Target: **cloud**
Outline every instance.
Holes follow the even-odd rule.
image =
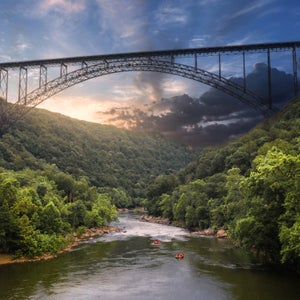
[[[145,107],[136,109],[128,108],[124,109],[120,108],[111,110],[107,113],[108,121],[116,124],[120,124],[134,130],[145,131],[158,131],[164,134],[171,136],[194,146],[209,146],[223,143],[248,131],[260,121],[264,118],[262,115],[251,107],[226,94],[212,88],[198,98],[193,98],[186,94],[156,101]],[[272,86],[272,96],[274,105],[282,107],[292,96],[293,92],[293,76],[274,68],[271,70]],[[267,66],[263,63],[255,64],[252,72],[247,76],[246,80],[248,88],[268,99]],[[244,79],[236,77],[230,79],[237,83],[242,84]]]
[[[142,50],[146,50],[150,47],[147,30],[149,22],[147,11],[146,1],[129,1],[119,0],[117,6],[115,1],[101,0],[97,0],[99,19],[99,30],[102,35],[109,34],[112,44],[114,52],[122,52],[114,49],[126,48],[129,52],[131,49]]]
[[[108,110],[110,105],[107,100],[100,103],[97,99],[91,97],[83,96],[78,96],[74,95],[70,96],[61,95],[57,95],[40,104],[38,107],[49,110],[49,111],[61,113],[80,120],[87,120],[91,122],[104,122],[107,120],[104,118],[99,120],[99,116],[96,111],[103,110]]]
[[[241,40],[245,39],[257,42],[264,39],[262,36],[259,36],[257,31],[253,31],[252,28],[253,23],[268,10],[269,5],[273,0],[255,0],[251,2],[229,0],[227,1],[222,1],[216,2],[204,1],[202,4],[203,15],[208,15],[211,17],[205,21],[205,29],[210,28],[208,32],[210,37],[206,42],[211,45],[233,44],[232,37],[236,40]],[[203,34],[207,34],[207,32],[203,32]]]
[[[41,14],[47,14],[52,11],[53,11],[60,14],[70,14],[82,12],[85,9],[86,5],[86,1],[84,0],[75,0],[77,1],[71,0],[43,0],[39,2],[39,6],[38,8]]]
[[[243,17],[242,18],[246,17],[253,13],[257,13],[259,11],[264,11],[263,8],[273,0],[263,0],[265,1],[260,0],[258,1],[254,1],[251,3],[247,3],[247,5],[242,7],[229,17],[232,19]]]
[[[165,28],[163,27],[173,25],[180,26],[184,26],[188,21],[188,16],[183,7],[181,6],[177,6],[176,4],[172,3],[163,3],[159,9],[157,11],[154,18],[160,28]]]

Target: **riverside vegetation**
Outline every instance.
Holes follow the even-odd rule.
[[[54,252],[64,244],[66,234],[74,230],[106,224],[115,217],[116,207],[126,207],[145,206],[151,215],[169,218],[172,222],[190,228],[225,228],[236,244],[251,251],[266,263],[281,264],[300,272],[300,99],[296,98],[282,111],[262,123],[245,135],[223,146],[203,149],[197,153],[157,134],[144,134],[78,121],[40,110],[34,110],[0,139],[0,166],[2,166],[0,180],[0,247],[2,251],[30,256],[45,252]]]
[[[175,223],[188,227],[196,227],[201,229],[210,228],[214,229],[223,228],[227,230],[236,244],[252,252],[265,263],[279,265],[284,265],[300,272],[300,115],[300,99],[298,98],[290,102],[286,108],[269,119],[264,121],[247,134],[223,146],[204,150],[197,160],[193,162],[176,174],[158,176],[147,188],[148,202],[147,208],[150,214],[168,218]]]

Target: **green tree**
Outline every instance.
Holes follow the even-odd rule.
[[[51,201],[47,203],[47,205],[42,209],[41,216],[41,224],[40,228],[43,233],[51,234],[58,233],[63,233],[63,227],[64,229],[63,222],[61,216],[61,214],[59,210],[52,201]]]
[[[170,195],[165,193],[158,198],[160,199],[159,204],[160,209],[161,213],[164,218],[169,218],[171,221],[173,218],[173,210],[172,199]]]
[[[281,252],[283,262],[293,257],[294,261],[298,255],[297,248],[294,247],[298,237],[295,238],[294,231],[297,226],[297,222],[299,210],[299,204],[297,204],[299,193],[298,188],[300,164],[299,156],[284,153],[276,147],[272,147],[265,155],[258,155],[254,161],[255,167],[246,182],[247,196],[250,202],[246,220],[251,220],[252,230],[255,234],[246,236],[241,235],[240,222],[244,222],[242,218],[238,220],[234,231],[241,244],[256,250],[257,253],[263,255],[267,260],[274,261],[279,261]],[[288,232],[292,234],[290,240],[287,236]]]
[[[240,174],[240,168],[233,168],[227,171],[226,182],[225,186],[227,190],[227,194],[224,199],[224,204],[222,207],[227,224],[229,224],[236,219],[246,216],[247,211],[249,207],[248,208],[245,192],[245,177]]]
[[[99,194],[98,198],[93,205],[91,211],[87,211],[86,214],[85,218],[85,222],[84,224],[88,227],[98,227],[106,225],[112,221],[118,220],[117,219],[117,211],[114,205],[111,204],[109,196],[105,194]]]
[[[132,206],[132,202],[131,199],[124,189],[120,188],[113,188],[110,193],[111,197],[111,202],[118,208],[127,208]]]

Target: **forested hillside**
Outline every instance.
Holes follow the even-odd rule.
[[[39,169],[42,162],[55,165],[62,171],[72,175],[76,178],[86,177],[90,184],[98,187],[113,188],[118,189],[127,194],[129,198],[137,199],[145,197],[145,188],[153,178],[160,174],[167,174],[178,170],[194,159],[196,155],[185,146],[177,143],[159,134],[149,134],[133,132],[116,128],[112,126],[105,126],[73,119],[57,114],[38,109],[34,109],[12,129],[0,138],[0,166],[7,169],[20,170],[26,167],[33,169]]]
[[[75,120],[42,110],[34,110],[8,132],[0,137],[0,251],[11,252],[21,255],[33,256],[41,253],[58,251],[66,242],[65,235],[82,227],[100,226],[115,217],[115,207],[132,207],[136,205],[145,204],[150,214],[169,218],[175,223],[191,228],[225,228],[236,242],[270,263],[282,263],[300,271],[300,99],[296,98],[285,109],[262,123],[247,134],[221,147],[203,149],[196,159],[196,154],[184,146],[156,134],[142,134]]]
[[[175,172],[197,156],[185,147],[158,134],[141,134],[115,128],[76,120],[35,108],[22,120],[0,137],[0,253],[10,253],[16,256],[35,257],[46,253],[55,254],[73,240],[73,232],[84,232],[86,228],[100,227],[117,218],[116,207],[133,207],[145,203],[145,188],[158,174]]]
[[[300,270],[300,120],[300,99],[296,98],[285,109],[262,123],[247,134],[221,147],[204,150],[195,162],[190,164],[176,175],[159,175],[148,188],[148,209],[150,214],[166,217],[184,226],[204,229],[209,227],[215,229],[222,227],[229,231],[232,238],[240,245],[251,251],[268,262],[288,265]]]

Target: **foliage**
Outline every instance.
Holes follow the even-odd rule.
[[[1,131],[0,148],[0,252],[13,252],[17,255],[35,256],[45,252],[55,252],[65,245],[65,237],[69,232],[88,227],[102,226],[117,218],[116,207],[126,207],[131,208],[144,204],[146,196],[146,187],[153,178],[160,174],[168,174],[181,168],[195,157],[195,152],[159,134],[132,132],[98,124],[83,122],[39,109],[34,109],[13,127]],[[2,113],[4,103],[0,101],[0,118],[6,116]]]
[[[109,188],[116,197],[116,188],[125,191],[127,199],[123,199],[128,207],[134,206],[137,199],[145,199],[145,188],[153,178],[161,174],[169,174],[178,170],[196,158],[196,152],[158,133],[149,133],[135,132],[110,126],[76,120],[55,113],[51,113],[41,109],[34,109],[0,138],[0,166],[13,170],[21,170],[25,168],[38,169],[43,162],[55,165],[63,172],[78,179],[83,177],[88,178],[88,182],[96,187]],[[66,189],[70,188],[70,180],[63,174],[65,182],[60,181]],[[119,205],[124,205],[120,203],[115,202]]]
[[[0,251],[4,252],[13,253],[17,256],[24,255],[22,256],[32,257],[46,253],[55,253],[65,246],[67,242],[65,236],[73,230],[75,231],[79,226],[93,227],[94,226],[102,226],[116,219],[117,215],[115,206],[111,204],[109,195],[105,194],[100,194],[95,187],[89,186],[84,178],[77,180],[67,174],[60,172],[56,167],[44,165],[44,169],[36,171],[28,169],[16,172],[2,169],[0,173]]]
[[[280,263],[300,271],[300,98],[296,98],[282,111],[262,123],[245,135],[221,147],[202,149],[197,159],[192,161],[195,153],[157,134],[133,133],[111,127],[73,120],[40,110],[34,111],[14,128],[0,138],[0,164],[3,168],[0,173],[0,250],[33,256],[44,251],[55,251],[63,246],[65,234],[73,230],[81,230],[86,227],[103,225],[115,218],[115,207],[133,207],[143,203],[151,214],[165,217],[186,227],[209,228],[225,227],[239,246],[244,247],[269,263]]]
[[[148,205],[151,213],[155,212],[187,227],[210,228],[223,228],[227,229],[236,243],[254,253],[261,259],[269,263],[281,263],[300,271],[300,140],[299,136],[300,128],[300,97],[291,102],[284,110],[263,122],[247,134],[219,148],[207,148],[202,151],[197,160],[178,172],[177,178],[173,179],[174,185],[169,189],[160,188],[155,182],[162,179],[158,178],[148,187],[152,193],[148,193]]]

